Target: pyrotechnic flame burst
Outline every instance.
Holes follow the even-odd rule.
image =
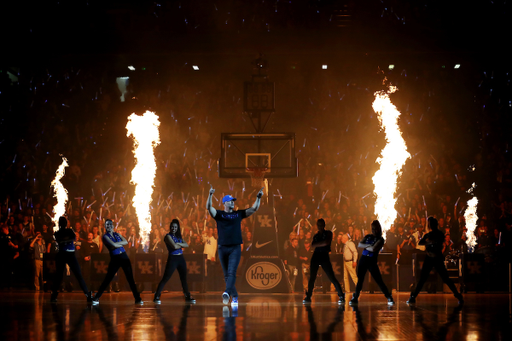
[[[53,196],[57,198],[57,202],[53,209],[54,216],[53,216],[52,220],[55,224],[53,228],[54,231],[58,231],[59,227],[58,224],[59,218],[65,214],[66,208],[66,204],[68,200],[68,191],[63,185],[60,180],[62,179],[65,174],[65,168],[69,166],[65,157],[62,157],[62,162],[56,172],[56,176],[50,186],[54,188],[54,194]]]
[[[467,231],[466,232],[466,243],[471,253],[477,243],[475,234],[474,232],[477,226],[478,217],[476,213],[476,207],[478,203],[477,197],[473,196],[473,199],[468,200],[467,204],[468,206],[465,211],[464,216],[466,224]],[[473,183],[471,188],[466,192],[472,194],[477,184]]]
[[[395,195],[397,184],[397,180],[401,173],[401,169],[410,155],[407,151],[406,145],[399,128],[398,121],[400,114],[395,105],[392,104],[388,95],[397,91],[396,86],[389,86],[388,91],[379,91],[375,93],[375,99],[372,106],[377,115],[382,128],[385,133],[386,145],[382,151],[380,157],[376,160],[380,165],[380,169],[377,171],[372,179],[375,187],[374,192],[376,196],[375,213],[382,226],[383,236],[385,238],[386,232],[393,223],[397,215],[395,208],[396,200]]]
[[[128,122],[126,126],[127,132],[127,136],[133,138],[134,146],[133,152],[135,159],[135,166],[132,172],[131,184],[135,185],[135,194],[132,201],[138,220],[142,242],[146,252],[149,246],[149,237],[151,230],[151,222],[150,205],[152,198],[156,168],[156,164],[154,154],[154,148],[160,144],[159,131],[160,122],[158,116],[153,112],[147,111],[141,116],[133,114],[128,117]]]

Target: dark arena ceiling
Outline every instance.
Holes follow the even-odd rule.
[[[107,56],[136,55],[173,57],[178,54],[247,55],[263,52],[269,55],[292,54],[344,56],[367,54],[423,55],[428,54],[473,54],[498,56],[507,49],[507,37],[509,33],[510,2],[485,0],[468,3],[463,1],[329,0],[271,0],[226,0],[162,1],[134,0],[129,1],[101,0],[8,1],[2,4],[2,24],[3,60],[33,63],[57,58]]]

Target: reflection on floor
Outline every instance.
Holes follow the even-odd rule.
[[[467,294],[465,306],[459,309],[452,295],[420,295],[415,306],[405,304],[408,294],[395,295],[396,305],[388,308],[383,295],[361,295],[359,307],[337,306],[337,295],[315,295],[310,306],[303,306],[301,296],[289,294],[256,295],[252,294],[241,295],[238,309],[223,305],[220,293],[196,294],[197,304],[188,305],[178,293],[163,294],[161,306],[153,304],[151,295],[143,293],[143,299],[147,300],[143,306],[134,305],[131,293],[104,294],[98,306],[87,305],[83,294],[60,294],[58,303],[50,303],[48,294],[21,292],[0,292],[0,340],[219,340],[416,340],[511,340],[511,296],[506,294]]]

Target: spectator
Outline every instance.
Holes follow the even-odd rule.
[[[208,231],[208,235],[205,240],[204,247],[204,253],[205,255],[206,253],[209,264],[214,263],[216,259],[217,245],[217,240],[213,235],[213,228],[209,228]]]
[[[82,253],[81,257],[83,257],[82,269],[84,278],[86,281],[90,281],[91,274],[92,254],[99,254],[99,249],[98,245],[94,241],[94,236],[92,232],[88,233],[87,241],[82,244]]]
[[[189,248],[191,253],[198,254],[203,253],[204,249],[204,246],[202,242],[201,237],[199,234],[195,234],[192,240],[191,244]]]
[[[420,245],[419,242],[423,236],[424,234],[423,229],[424,229],[422,225],[418,224],[419,225],[415,225],[417,230],[417,231],[412,234],[414,246],[416,252],[423,252],[426,250],[424,245]]]
[[[492,247],[497,248],[500,246],[500,232],[498,228],[496,228],[493,230],[493,234],[490,238]]]
[[[386,242],[384,247],[384,251],[393,253],[393,255],[396,255],[398,243],[398,233],[396,232],[396,228],[395,224],[392,224],[390,228],[386,233]]]
[[[337,237],[336,236],[336,241],[334,247],[334,253],[337,254],[341,254],[343,253],[344,245],[343,240],[342,242],[343,233],[339,233]]]
[[[34,287],[36,291],[43,290],[44,286],[43,271],[43,263],[44,255],[47,249],[43,238],[41,232],[37,232],[35,236],[30,243],[30,250],[32,253],[34,261],[33,267],[34,271]]]
[[[42,237],[47,248],[45,253],[49,253],[50,251],[50,247],[52,243],[53,239],[53,233],[50,231],[49,230],[48,226],[49,225],[43,224],[41,229],[42,233]]]
[[[98,246],[98,249],[100,246],[100,241],[99,230],[98,226],[94,226],[92,229],[93,238],[93,242]]]
[[[139,239],[137,235],[135,227],[131,226],[129,235],[127,239],[128,244],[126,246],[128,249],[128,254],[131,258],[136,253],[139,247],[139,243],[140,243]]]
[[[297,236],[296,232],[291,232],[289,235],[289,239],[285,241],[284,246],[283,245],[285,253],[287,249],[291,246],[292,242],[292,240],[297,238]]]
[[[302,282],[303,288],[306,292],[308,286],[309,278],[310,260],[312,255],[311,244],[311,240],[307,240],[304,245],[304,246],[299,252],[299,257],[301,261],[302,267],[302,276],[303,280]]]
[[[242,246],[242,259],[247,260],[250,254],[252,245],[253,244],[252,233],[249,231],[247,231],[244,238]]]
[[[299,243],[297,238],[292,239],[290,247],[287,248],[284,262],[287,266],[288,274],[292,289],[293,292],[301,292],[303,289],[296,289],[296,279],[299,273],[299,269],[301,266],[299,255]]]
[[[445,234],[450,234],[451,230],[449,226],[450,225],[445,225],[445,220],[443,218],[439,218],[438,220],[439,226],[439,230]],[[442,206],[445,207],[447,206]]]
[[[362,237],[361,230],[359,229],[355,229],[354,232],[354,236],[351,238],[353,242],[358,244],[362,239]]]
[[[479,225],[477,228],[477,249],[489,248],[492,244],[492,242],[487,233],[487,225],[486,227],[485,222],[482,218],[482,220],[480,220]]]
[[[358,252],[356,247],[354,243],[349,239],[347,234],[342,235],[342,242],[344,245],[343,253],[344,263],[344,280],[345,292],[350,292],[350,288],[349,275],[356,286],[358,281],[356,271],[357,262],[358,258]]]
[[[443,256],[447,256],[453,249],[453,242],[451,239],[449,234],[446,234],[445,237],[443,244],[442,252]]]
[[[77,221],[74,225],[75,225],[75,233],[77,237],[77,241],[81,242],[87,240],[87,232],[82,229],[82,225],[81,223]]]
[[[350,239],[354,239],[355,238],[354,231],[354,226],[352,220],[353,219],[349,219],[348,225],[349,223],[348,229],[348,233],[347,231],[348,236]]]
[[[149,250],[151,253],[155,253],[160,254],[164,252],[164,247],[163,240],[161,234],[160,229],[156,229],[156,225],[153,225],[154,230],[152,230],[152,232],[150,240],[150,246]]]
[[[411,233],[409,229],[404,229],[404,233],[402,234],[399,233],[399,238],[398,253],[397,258],[406,262],[410,261],[412,257],[413,250],[415,250],[416,245],[414,241],[414,238]]]
[[[216,264],[217,242],[217,238],[214,237],[214,232],[213,228],[209,228],[207,237],[205,238],[204,247],[203,253],[207,255],[207,271],[206,271],[208,278],[209,285],[215,285],[217,277],[216,270]]]

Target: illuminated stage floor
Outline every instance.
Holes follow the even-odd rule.
[[[368,340],[511,340],[511,296],[506,294],[469,294],[465,296],[466,303],[461,310],[456,310],[456,300],[450,295],[421,294],[414,309],[405,304],[408,294],[394,295],[397,305],[388,307],[383,296],[375,294],[362,294],[357,310],[349,306],[338,307],[335,295],[315,295],[310,308],[302,305],[302,296],[289,294],[256,295],[252,294],[241,294],[238,311],[222,305],[220,293],[196,294],[197,304],[187,305],[177,293],[163,294],[161,306],[154,305],[151,294],[143,294],[144,306],[135,306],[130,293],[104,294],[98,307],[88,306],[83,295],[76,293],[59,295],[59,303],[49,304],[49,294],[22,292],[0,292],[0,311],[1,321],[0,340],[219,340]]]

